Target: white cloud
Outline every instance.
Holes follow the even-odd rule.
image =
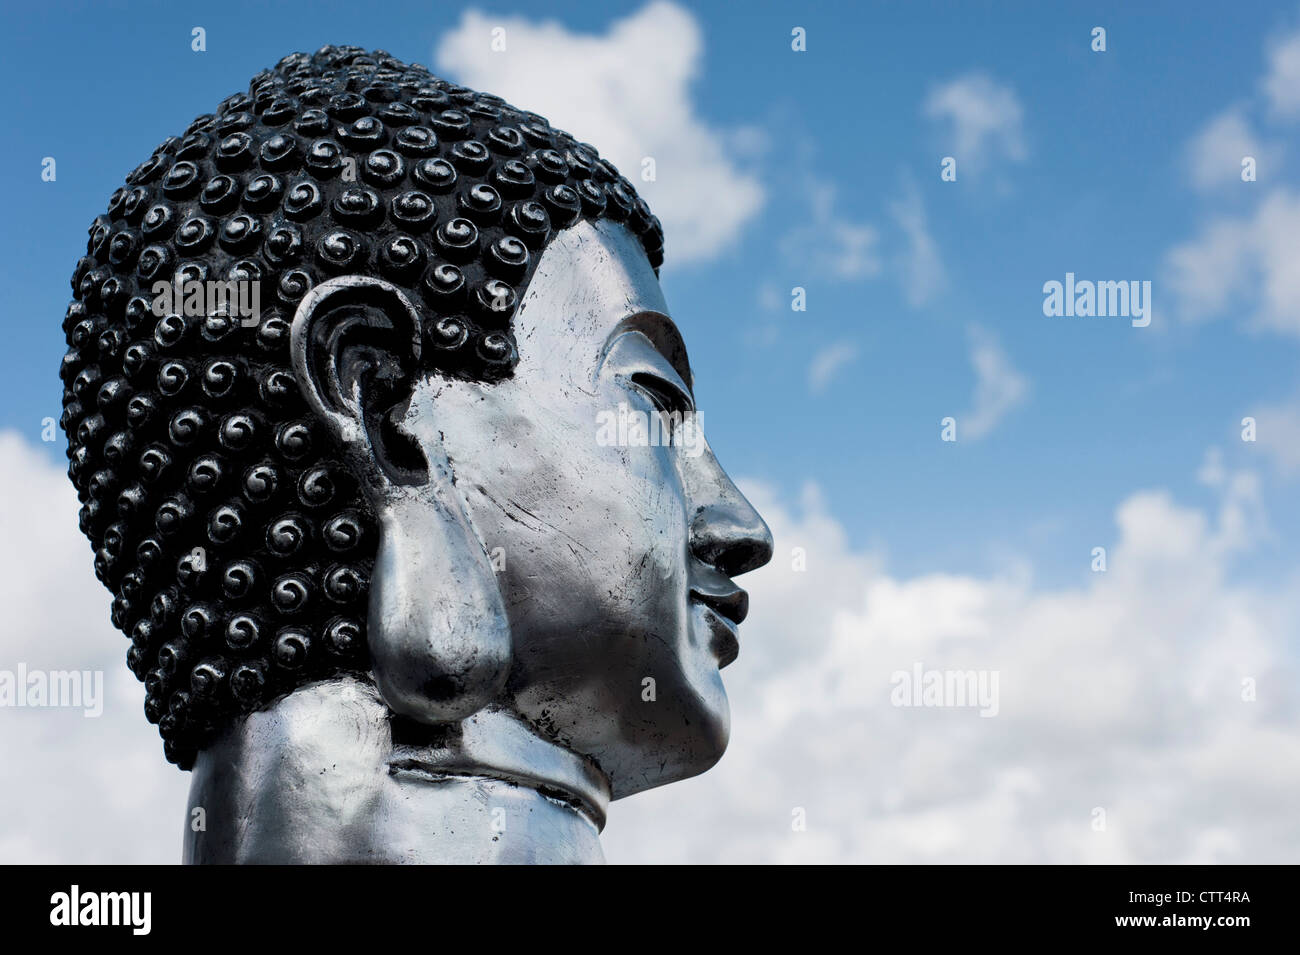
[[[1023,108],[1013,88],[976,71],[932,89],[922,108],[927,118],[945,124],[948,134],[945,146],[958,161],[959,170],[981,172],[997,160],[1023,161],[1027,156],[1023,123]]]
[[[759,307],[764,311],[771,312],[778,312],[789,307],[789,300],[776,285],[770,282],[765,282],[760,285],[757,297]]]
[[[887,202],[887,210],[896,230],[882,251],[882,231],[872,222],[848,219],[838,211],[841,205],[837,189],[828,183],[808,181],[805,187],[811,214],[807,223],[789,231],[781,240],[780,249],[787,260],[811,271],[839,281],[856,281],[875,278],[883,272],[886,257],[908,304],[915,308],[926,304],[946,286],[946,276],[937,245],[929,230],[925,206],[920,193],[912,179],[903,179],[900,196]]]
[[[1237,107],[1225,111],[1214,118],[1194,137],[1188,147],[1188,163],[1191,180],[1198,189],[1207,190],[1226,185],[1242,185],[1242,159],[1252,156],[1256,162],[1256,175],[1266,177],[1278,159],[1278,151],[1262,142],[1252,128],[1242,108]]]
[[[1274,113],[1284,118],[1293,118],[1300,114],[1300,31],[1283,37],[1272,45],[1268,54],[1268,71],[1263,81],[1264,92]]]
[[[781,239],[781,251],[788,260],[810,267],[841,281],[851,281],[874,277],[881,271],[882,264],[878,252],[880,235],[876,227],[868,223],[847,220],[836,212],[838,190],[827,184],[809,182],[806,187],[812,215],[809,223],[792,230]]]
[[[1177,316],[1186,321],[1201,321],[1228,315],[1241,316],[1248,327],[1300,336],[1300,272],[1293,266],[1300,255],[1300,192],[1286,186],[1264,187],[1261,182],[1275,180],[1268,170],[1282,168],[1282,147],[1260,139],[1247,117],[1249,104],[1238,104],[1215,117],[1190,142],[1187,155],[1193,184],[1202,189],[1233,184],[1260,198],[1250,213],[1219,216],[1206,222],[1193,237],[1168,250],[1165,257],[1163,285],[1170,290]],[[1293,32],[1269,44],[1267,70],[1261,84],[1273,118],[1300,117],[1300,32]],[[1254,155],[1261,184],[1240,183],[1242,157]]]
[[[1252,415],[1256,420],[1256,446],[1271,459],[1279,474],[1284,478],[1300,477],[1300,398],[1291,401],[1265,406],[1253,411]]]
[[[77,527],[77,499],[67,476],[14,432],[0,432],[0,540],[0,580],[5,581],[4,604],[8,621],[0,647],[0,669],[102,670],[106,700],[100,718],[85,718],[80,709],[0,709],[0,860],[6,863],[178,863],[190,777],[164,761],[161,740],[143,715],[144,690],[124,664],[128,641],[109,622],[110,595],[94,576],[91,549]]]
[[[839,342],[824,347],[816,354],[810,364],[808,373],[809,389],[812,394],[822,394],[839,373],[859,356],[857,347],[847,342]]]
[[[1077,863],[1294,862],[1300,857],[1300,822],[1292,811],[1300,774],[1295,674],[1286,636],[1300,628],[1296,581],[1268,593],[1232,581],[1232,562],[1256,544],[1240,517],[1257,509],[1257,489],[1248,474],[1224,478],[1218,514],[1178,505],[1165,491],[1135,492],[1116,508],[1116,528],[1097,528],[1097,543],[1109,548],[1109,571],[1090,575],[1088,551],[1080,553],[1080,586],[1036,590],[1029,575],[986,578],[939,572],[905,579],[882,572],[877,561],[846,544],[843,532],[814,497],[791,511],[766,486],[745,482],[745,492],[769,521],[778,546],[774,563],[744,579],[753,597],[738,662],[725,672],[734,711],[732,745],[720,765],[701,777],[614,803],[604,839],[611,862],[1026,862]],[[901,708],[890,705],[891,675],[920,662],[927,668],[999,670],[1000,713],[985,720],[973,709]],[[807,548],[808,572],[791,571],[790,547]],[[1258,701],[1242,702],[1242,679],[1256,679]],[[792,810],[806,810],[807,832],[792,832]],[[1097,807],[1106,812],[1104,832],[1092,828]]]
[[[1300,336],[1300,271],[1294,264],[1300,260],[1300,194],[1281,186],[1268,194],[1251,215],[1221,217],[1209,223],[1193,238],[1170,250],[1166,258],[1166,281],[1176,302],[1179,316],[1186,320],[1202,320],[1230,313],[1245,313],[1255,326]]]
[[[904,235],[907,247],[897,260],[898,273],[905,298],[912,307],[920,307],[935,297],[946,286],[946,275],[935,240],[929,232],[924,204],[919,190],[910,179],[905,185],[903,197],[888,204],[890,215]]]
[[[680,6],[660,0],[617,22],[602,36],[572,32],[553,20],[540,23],[521,17],[500,17],[467,10],[457,27],[442,37],[435,52],[435,67],[466,85],[500,95],[515,106],[545,115],[553,124],[596,146],[636,187],[665,225],[667,264],[707,260],[736,242],[765,199],[759,178],[737,166],[737,153],[752,154],[763,149],[763,135],[757,130],[716,130],[699,117],[691,92],[703,55],[703,37],[697,18]],[[655,159],[655,182],[642,181],[642,162],[647,156]],[[505,51],[492,51],[493,29],[504,28]]]
[[[987,436],[1008,413],[1024,401],[1029,389],[1028,382],[1015,368],[992,336],[977,326],[970,329],[971,346],[970,359],[976,375],[976,381],[971,410],[957,417],[959,439],[975,441]]]

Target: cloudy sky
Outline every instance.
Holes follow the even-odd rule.
[[[124,177],[153,147],[286,53],[331,42],[379,47],[539,113],[594,144],[635,182],[667,229],[664,290],[689,343],[709,441],[774,529],[777,558],[746,581],[753,597],[739,661],[727,670],[734,740],[722,764],[705,776],[614,804],[604,841],[611,862],[1272,862],[1300,860],[1297,640],[1300,636],[1300,269],[1300,7],[1237,7],[1185,16],[1182,4],[1009,4],[954,12],[948,4],[678,4],[659,2],[531,5],[325,4],[308,17],[260,4],[136,5],[118,19],[104,5],[15,11],[0,57],[8,148],[0,153],[11,226],[0,237],[6,341],[0,355],[0,577],[7,617],[0,633],[0,668],[104,668],[105,713],[0,709],[0,861],[176,861],[188,777],[165,764],[80,534],[60,444],[41,441],[42,419],[59,414],[60,323],[86,228]],[[1044,316],[1044,285],[1077,279],[1151,282],[1151,320]],[[922,668],[998,672],[997,716],[969,707],[895,707],[892,675]],[[207,30],[207,53],[189,49],[193,26]],[[57,159],[57,181],[40,181],[45,156]],[[942,441],[943,419],[953,418],[957,441]]]

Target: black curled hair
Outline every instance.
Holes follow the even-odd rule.
[[[375,516],[322,424],[312,417],[289,367],[289,330],[296,305],[314,285],[338,273],[376,274],[404,290],[422,313],[422,367],[484,382],[508,377],[520,358],[512,332],[512,316],[550,235],[583,219],[622,221],[639,237],[656,272],[662,260],[662,228],[630,183],[588,145],[491,95],[459,87],[384,52],[326,46],[314,54],[292,54],[163,144],[130,174],[89,229],[88,249],[71,278],[74,297],[63,323],[68,345],[61,372],[70,475],[81,501],[80,526],[93,545],[95,574],[112,591],[111,622],[130,638],[127,664],[146,687],[145,716],[158,726],[168,760],[189,769],[199,749],[233,719],[301,685],[342,671],[367,672],[366,608],[376,542]],[[155,284],[197,281],[258,282],[261,319],[248,324],[226,310],[194,315],[181,308],[155,315]]]

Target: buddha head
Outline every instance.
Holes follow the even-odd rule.
[[[97,575],[112,593],[111,620],[128,638],[127,664],[146,687],[145,717],[158,727],[167,759],[185,769],[230,725],[294,693],[347,674],[373,687],[403,733],[436,732],[490,709],[510,711],[535,733],[599,766],[615,798],[700,773],[719,759],[728,739],[728,706],[719,671],[735,658],[748,597],[732,580],[771,558],[770,533],[712,455],[702,431],[686,349],[658,285],[664,233],[631,184],[589,146],[495,97],[458,87],[381,52],[329,47],[288,57],[160,146],[112,196],[73,275],[62,374],[70,466]]]

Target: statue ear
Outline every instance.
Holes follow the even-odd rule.
[[[348,275],[324,282],[302,299],[290,330],[293,371],[309,404],[331,430],[371,498],[378,520],[379,538],[370,586],[367,639],[376,686],[391,711],[428,724],[462,720],[495,701],[505,686],[512,650],[509,622],[495,571],[440,445],[421,449],[396,417],[404,414],[420,358],[420,314],[398,288],[378,278]]]
[[[332,433],[368,491],[381,495],[392,485],[423,483],[428,465],[395,420],[402,411],[421,357],[420,314],[401,290],[386,281],[368,276],[350,275],[325,281],[308,292],[299,304],[291,327],[290,344],[294,373],[307,402]]]

